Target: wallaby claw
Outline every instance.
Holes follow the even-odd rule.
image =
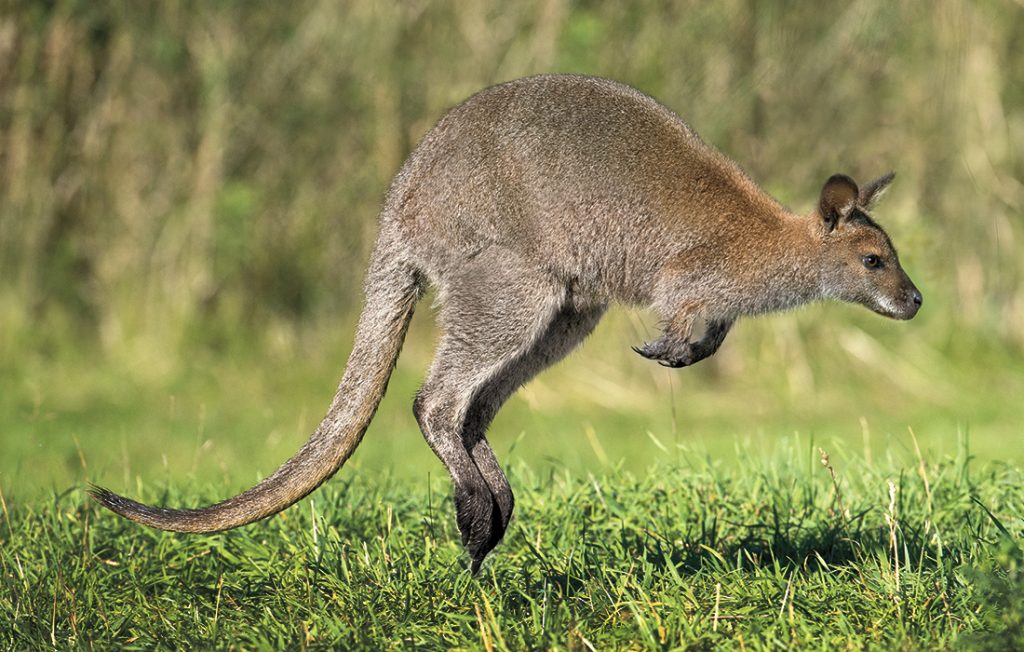
[[[678,368],[690,366],[714,354],[717,350],[722,338],[716,338],[712,341],[704,339],[695,342],[675,340],[663,337],[651,343],[646,343],[641,347],[632,347],[637,353],[646,358],[656,361],[663,366],[673,368]]]
[[[634,351],[645,358],[653,360],[666,367],[678,368],[690,365],[700,360],[703,356],[698,356],[694,344],[690,342],[674,340],[664,337],[650,343],[646,343],[641,347],[631,347]]]

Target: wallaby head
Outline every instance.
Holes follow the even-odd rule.
[[[890,173],[859,189],[854,180],[839,173],[829,178],[822,190],[816,217],[820,231],[822,294],[827,297],[862,305],[879,314],[895,319],[906,320],[914,317],[922,305],[922,295],[900,265],[896,250],[887,234],[867,213],[895,177]]]

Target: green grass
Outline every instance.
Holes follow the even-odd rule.
[[[162,534],[118,519],[88,502],[81,489],[89,479],[151,502],[192,507],[222,499],[266,475],[296,450],[320,418],[342,367],[352,329],[342,324],[226,341],[225,348],[194,345],[186,356],[131,342],[110,352],[90,350],[68,335],[0,362],[0,494],[6,499],[0,533],[0,649],[47,647],[295,648],[299,647],[533,649],[864,647],[916,649],[1023,645],[1021,424],[1024,362],[1016,349],[979,337],[940,346],[901,335],[892,324],[841,306],[818,306],[789,316],[744,322],[720,354],[707,364],[679,372],[643,362],[626,345],[646,338],[643,323],[617,310],[579,353],[524,388],[502,412],[488,435],[509,472],[519,502],[511,530],[476,579],[466,572],[444,470],[423,442],[408,408],[435,339],[426,308],[418,315],[386,398],[361,448],[334,480],[303,503],[264,523],[210,537]],[[930,334],[941,315],[926,315],[912,326]],[[807,349],[776,345],[808,331]],[[829,450],[836,479],[820,464],[819,446]],[[807,327],[829,322],[822,339]],[[898,489],[890,512],[889,479]]]
[[[510,479],[519,499],[511,529],[476,578],[470,576],[456,533],[447,479],[435,476],[414,480],[346,470],[311,498],[267,522],[208,537],[155,532],[101,511],[77,488],[38,502],[6,502],[0,527],[0,648],[72,647],[293,649],[305,647],[466,649],[754,649],[813,648],[933,649],[955,647],[1003,649],[1024,645],[1024,563],[1020,548],[1024,527],[1024,473],[1012,465],[972,462],[965,450],[939,461],[912,457],[874,463],[834,450],[826,468],[816,447],[804,438],[791,438],[769,455],[739,452],[736,463],[716,463],[691,450],[665,444],[665,460],[641,475],[614,470],[604,474],[536,473],[526,464],[513,465]],[[135,488],[145,499],[189,505],[221,497],[221,488],[205,485],[197,498],[151,483]]]

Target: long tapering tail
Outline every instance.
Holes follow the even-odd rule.
[[[238,527],[270,516],[288,507],[313,491],[340,468],[359,444],[384,394],[407,330],[420,289],[420,283],[416,273],[378,243],[366,281],[366,304],[360,318],[352,352],[329,411],[309,440],[296,454],[262,482],[235,497],[202,509],[176,509],[148,506],[121,496],[101,487],[89,487],[90,494],[101,504],[124,517],[155,528],[183,532],[212,532]]]

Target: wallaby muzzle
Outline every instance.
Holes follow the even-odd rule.
[[[880,314],[898,320],[910,320],[916,316],[923,302],[922,294],[909,278],[905,276],[906,282],[896,297],[885,297],[874,310]]]

